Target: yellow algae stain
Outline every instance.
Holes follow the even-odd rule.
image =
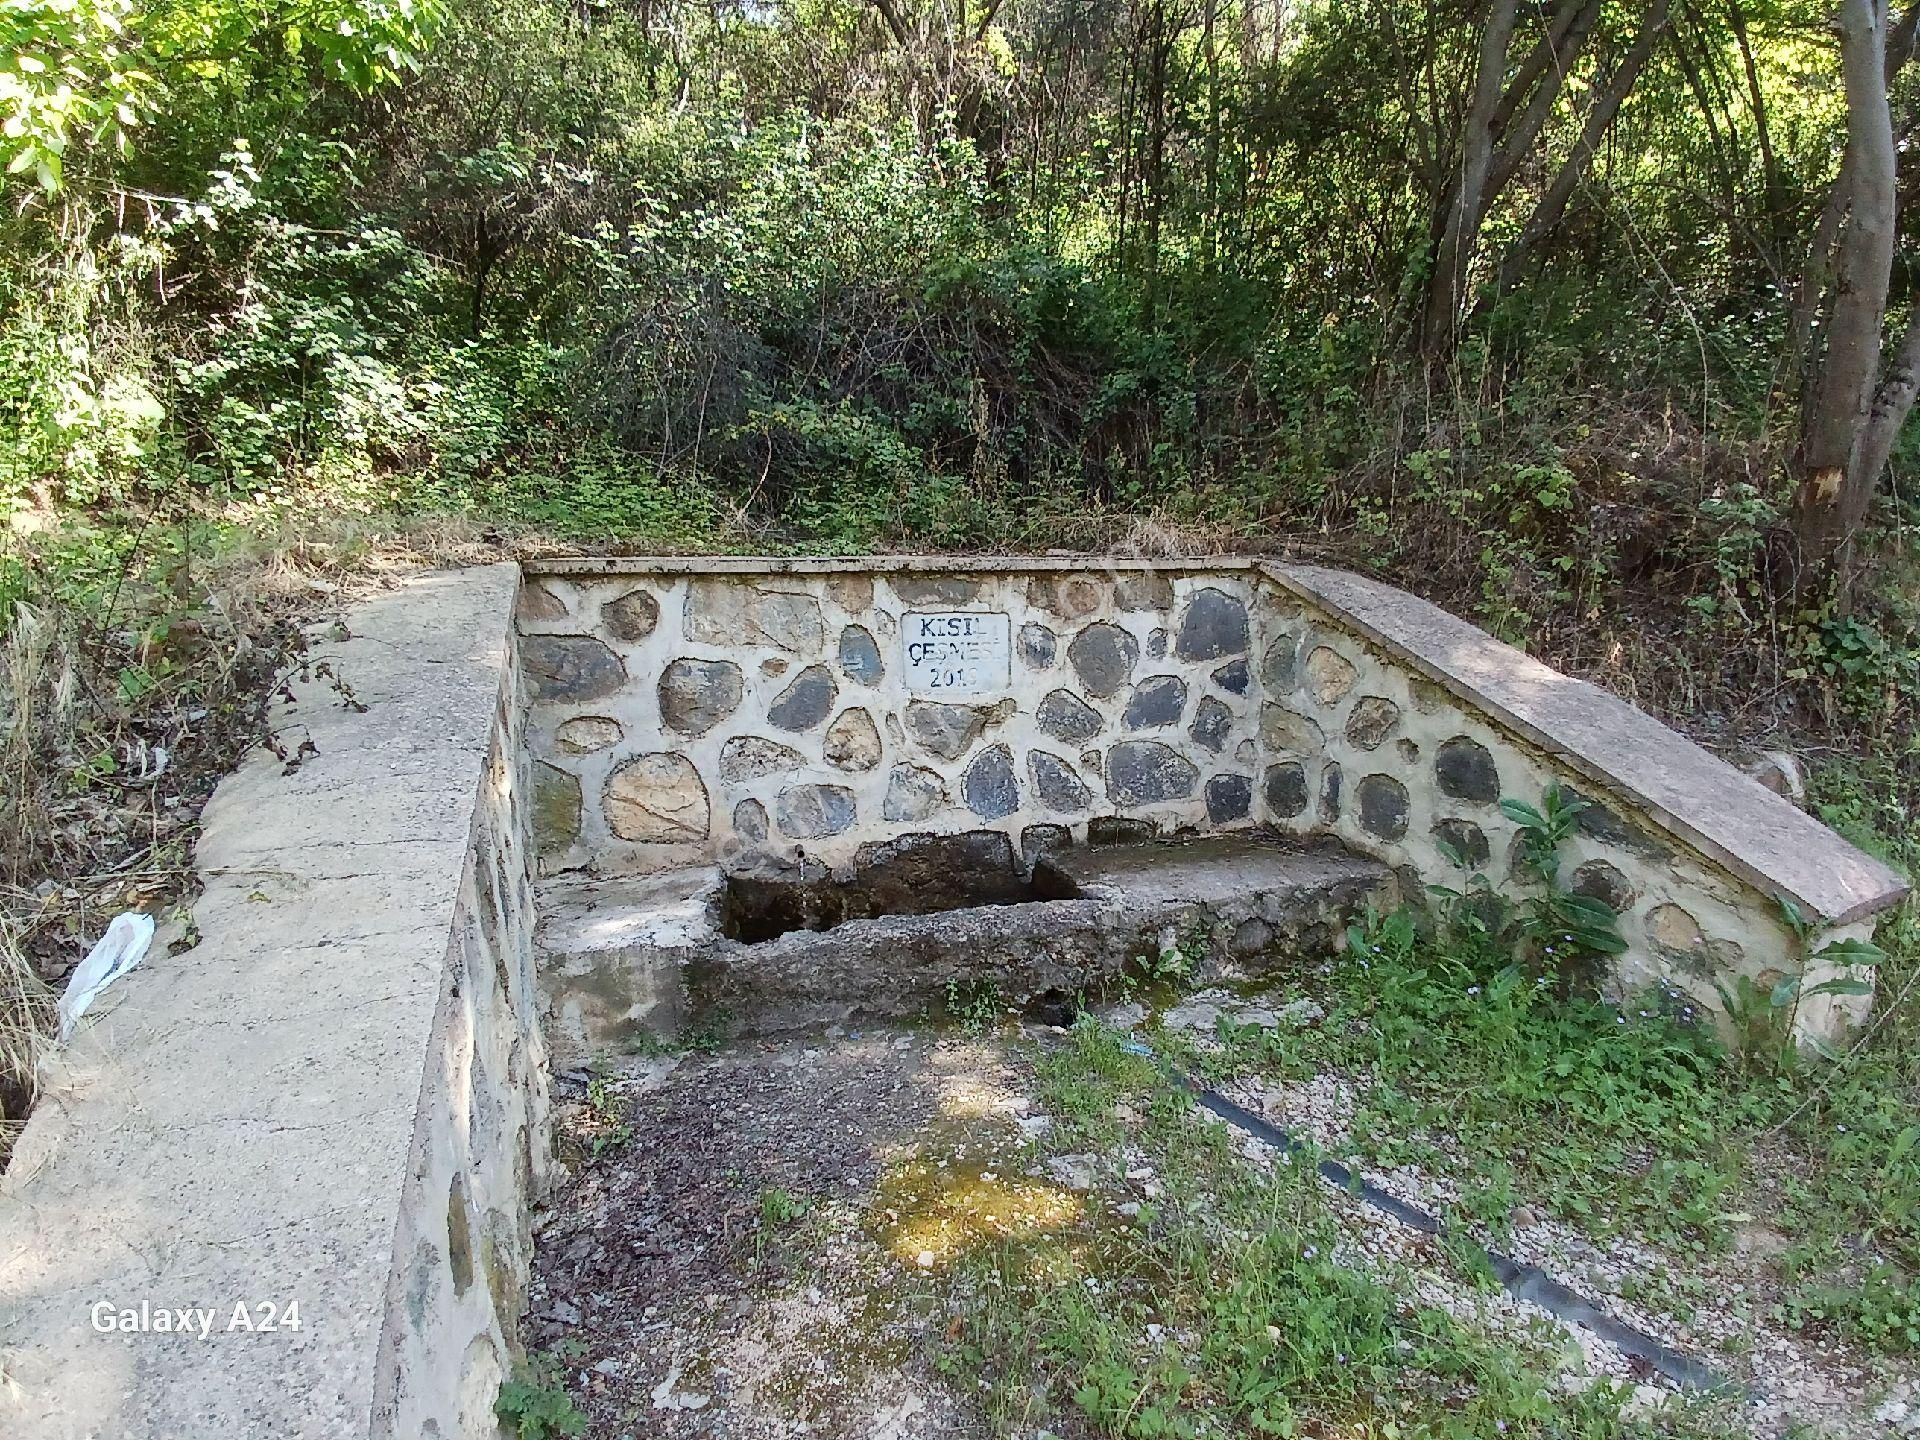
[[[1069,1190],[1029,1176],[1002,1173],[989,1162],[948,1163],[922,1156],[896,1165],[881,1177],[870,1214],[877,1239],[898,1261],[923,1269],[941,1268],[981,1242],[1029,1239],[1076,1223],[1085,1212],[1082,1198]]]

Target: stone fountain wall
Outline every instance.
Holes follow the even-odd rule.
[[[1743,974],[1762,986],[1807,971],[1806,989],[1837,972],[1810,957],[1830,940],[1864,938],[1905,884],[1787,802],[1616,697],[1557,673],[1407,593],[1339,571],[1229,560],[1186,566],[918,559],[869,561],[558,561],[527,575],[519,603],[542,870],[626,874],[751,854],[842,864],[862,845],[917,831],[1004,830],[1027,854],[1059,844],[1254,826],[1338,841],[1395,867],[1410,898],[1435,885],[1464,890],[1475,873],[1513,900],[1531,893],[1503,797],[1538,804],[1551,783],[1589,802],[1563,855],[1562,881],[1616,909],[1627,948],[1612,972],[1622,991],[1660,981],[1679,1002],[1719,1010],[1721,988]],[[1865,1010],[1865,997],[1808,996],[1793,1021],[1806,1034],[1836,1034]],[[928,634],[962,661],[950,671],[914,656]],[[1786,921],[1783,900],[1802,918],[1805,934]]]
[[[992,574],[674,574],[531,577],[522,593],[520,623],[530,684],[543,866],[620,873],[753,849],[838,862],[866,842],[912,832],[1000,829],[1032,848],[1075,836],[1248,826],[1256,819],[1258,697],[1252,675],[1251,574],[1139,570],[1103,574],[1050,571]],[[910,631],[964,629],[970,616],[993,617],[1006,645],[985,644],[984,670],[955,688],[937,666],[912,667]]]

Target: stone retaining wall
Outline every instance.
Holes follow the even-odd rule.
[[[530,1256],[528,1208],[547,1171],[546,1067],[534,988],[526,757],[510,615],[519,575],[512,565],[424,576],[346,615],[348,638],[323,633],[315,653],[349,683],[363,710],[347,707],[322,674],[294,684],[299,703],[274,711],[289,751],[308,738],[316,748],[293,769],[261,750],[221,784],[206,810],[195,862],[205,888],[192,907],[198,942],[157,952],[106,992],[60,1057],[0,1184],[0,1433],[12,1440],[180,1440],[184,1437],[310,1437],[314,1440],[498,1440],[492,1406],[512,1362]],[[176,1311],[208,1316],[205,1338],[171,1328]]]
[[[1029,852],[1061,843],[1262,825],[1297,834],[1330,835],[1401,870],[1410,887],[1467,884],[1449,849],[1508,896],[1528,894],[1503,796],[1538,805],[1550,782],[1590,802],[1562,865],[1571,886],[1618,909],[1628,948],[1613,971],[1623,989],[1658,980],[1711,1011],[1735,974],[1766,984],[1809,968],[1809,988],[1828,973],[1808,955],[1833,939],[1864,938],[1905,885],[1793,806],[1618,699],[1555,672],[1404,592],[1337,571],[1237,561],[1167,564],[913,559],[871,561],[553,561],[531,567],[518,612],[529,679],[542,870],[629,874],[708,859],[846,862],[861,845],[910,832],[1003,829]],[[1007,653],[954,697],[910,665],[910,645],[933,624],[1004,633]],[[1808,1034],[1833,1034],[1865,1009],[1864,997],[1807,999],[1795,1022]],[[1805,941],[1784,921],[1780,901],[1791,902],[1812,932]]]

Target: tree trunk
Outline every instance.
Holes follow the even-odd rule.
[[[1851,544],[1868,510],[1874,477],[1864,477],[1857,459],[1880,358],[1881,338],[1894,247],[1896,203],[1895,149],[1885,73],[1886,36],[1876,0],[1843,0],[1838,11],[1848,120],[1846,167],[1852,177],[1848,220],[1837,246],[1832,303],[1824,348],[1812,381],[1798,455],[1800,481],[1795,501],[1795,529],[1812,575],[1845,583]]]
[[[1582,10],[1563,34],[1529,101],[1509,126],[1495,117],[1495,132],[1501,140],[1483,196],[1483,209],[1491,208],[1531,152],[1565,86],[1568,72],[1583,50],[1602,7],[1595,3]]]
[[[1854,461],[1859,486],[1870,500],[1888,463],[1894,447],[1920,393],[1920,302],[1913,307],[1900,345],[1874,397]]]
[[[1559,225],[1573,193],[1588,170],[1621,105],[1632,90],[1670,20],[1668,0],[1649,0],[1634,42],[1620,60],[1603,92],[1593,102],[1573,149],[1501,261],[1498,285],[1502,291],[1513,287],[1532,248]]]
[[[1446,219],[1434,257],[1419,332],[1420,350],[1431,361],[1451,351],[1467,281],[1467,275],[1484,214],[1484,193],[1493,155],[1493,117],[1502,95],[1507,55],[1515,21],[1518,0],[1491,0],[1480,47],[1475,87],[1461,137],[1458,176]]]
[[[1601,0],[1564,0],[1550,18],[1546,30],[1517,70],[1496,108],[1492,122],[1495,133],[1504,133],[1514,113],[1549,69],[1557,68],[1563,71],[1567,68],[1563,50],[1568,35],[1577,27],[1582,37],[1596,23],[1602,7]]]
[[[1790,325],[1791,367],[1797,371],[1799,360],[1807,353],[1813,320],[1826,291],[1835,241],[1846,215],[1853,179],[1844,159],[1814,232],[1806,264],[1794,296]],[[1920,32],[1920,3],[1915,3],[1889,26],[1883,71],[1888,89],[1914,52]]]

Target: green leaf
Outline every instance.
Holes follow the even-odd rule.
[[[1871,995],[1874,987],[1868,982],[1848,977],[1836,977],[1818,983],[1806,989],[1806,995],[1860,996]]]
[[[1548,828],[1548,821],[1539,811],[1525,802],[1515,798],[1502,798],[1499,802],[1499,808],[1505,816],[1517,824],[1530,828],[1544,830]]]
[[[1847,939],[1830,943],[1817,952],[1815,958],[1844,966],[1873,966],[1884,962],[1887,958],[1884,950],[1869,941],[1857,939]]]

